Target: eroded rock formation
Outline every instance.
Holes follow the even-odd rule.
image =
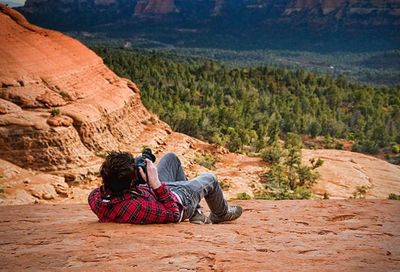
[[[135,8],[134,12],[134,16],[140,16],[148,14],[168,14],[176,11],[174,0],[139,0],[136,5]]]
[[[107,14],[104,19],[114,22],[118,20],[137,16],[152,15],[162,15],[176,13],[178,17],[185,17],[191,14],[202,20],[210,16],[223,16],[232,19],[249,12],[263,11],[265,15],[260,19],[267,21],[271,19],[276,21],[275,23],[285,23],[287,17],[294,16],[301,14],[307,22],[322,22],[328,26],[334,21],[341,24],[343,20],[353,24],[363,21],[370,25],[386,25],[399,24],[400,0],[380,1],[340,0],[287,0],[283,1],[263,0],[259,1],[243,0],[233,2],[224,0],[188,1],[164,0],[101,0],[92,1],[80,0],[76,1],[68,0],[53,2],[49,0],[27,0],[25,6],[21,10],[30,17],[46,22],[49,18],[44,18],[52,11],[58,14],[72,15],[71,20],[79,13],[78,18],[94,18],[89,22],[82,23],[96,24],[95,16],[99,14]],[[360,18],[365,15],[370,15],[370,18]],[[104,13],[106,6],[108,11]],[[202,14],[202,16],[196,16],[196,14]]]
[[[140,93],[134,83],[118,77],[104,65],[101,59],[77,41],[59,33],[30,25],[21,15],[2,6],[0,16],[0,37],[1,41],[0,62],[1,101],[0,130],[0,157],[23,167],[44,170],[54,170],[62,168],[70,168],[83,165],[95,159],[95,155],[102,151],[121,148],[125,144],[132,143],[145,127],[140,123],[152,117],[140,102]]]
[[[388,197],[390,193],[400,193],[400,167],[379,159],[359,153],[339,150],[303,150],[303,159],[306,163],[312,158],[320,158],[325,161],[321,168],[317,168],[321,178],[313,188],[314,192],[322,197],[325,192],[330,198],[343,199],[354,197],[362,197],[384,199]],[[365,194],[361,196],[358,194],[365,188]]]
[[[183,47],[235,49],[280,49],[300,51],[363,51],[367,52],[394,49],[398,49],[400,18],[400,0],[381,1],[343,0],[285,0],[281,1],[267,0],[237,0],[233,1],[219,0],[109,0],[105,1],[69,0],[60,1],[44,0],[27,0],[25,6],[18,8],[31,22],[49,28],[70,32],[86,42],[97,41],[108,34],[117,39],[131,39],[139,42],[144,40]],[[92,37],[87,36],[88,31]]]
[[[94,176],[104,155],[111,150],[126,150],[139,154],[143,146],[152,147],[158,157],[168,151],[173,151],[180,155],[190,178],[207,169],[193,162],[196,157],[212,153],[218,159],[216,172],[221,179],[232,184],[227,191],[228,196],[241,192],[252,194],[251,183],[258,180],[263,168],[260,159],[231,154],[188,136],[172,132],[168,125],[162,122],[142,105],[140,98],[140,92],[133,82],[118,77],[104,65],[101,59],[79,42],[60,33],[40,28],[30,24],[18,13],[0,4],[0,67],[0,157],[3,161],[0,166],[1,187],[6,198],[2,203],[9,204],[41,202],[45,200],[56,201],[53,197],[43,197],[39,194],[31,198],[24,197],[18,189],[33,194],[23,181],[27,179],[40,180],[40,171],[49,171],[62,177],[68,182],[80,182],[89,176],[94,183],[99,182]],[[10,168],[8,161],[20,167],[13,167],[20,174],[11,176],[2,174]],[[69,195],[75,200],[84,201],[87,195],[72,190]],[[246,169],[240,168],[247,163],[251,165]],[[47,179],[43,179],[43,184],[47,184]]]

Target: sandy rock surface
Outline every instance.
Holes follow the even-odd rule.
[[[86,184],[82,184],[78,186],[74,186],[66,182],[64,177],[25,169],[19,167],[6,161],[0,159],[0,186],[1,190],[0,195],[0,205],[17,205],[26,204],[49,203],[82,203],[86,202],[88,193],[93,185]]]
[[[321,177],[312,190],[321,197],[326,191],[330,198],[348,198],[353,196],[353,193],[357,191],[357,187],[365,186],[367,189],[366,198],[377,198],[384,199],[388,197],[390,193],[400,194],[400,166],[394,165],[380,159],[358,153],[338,150],[303,150],[303,161],[308,162],[310,158],[320,158],[324,160],[323,166],[318,169]]]
[[[398,271],[400,259],[400,202],[385,200],[327,200],[325,201],[245,201],[239,202],[245,209],[243,216],[236,221],[227,224],[213,225],[194,225],[187,222],[163,225],[137,225],[106,223],[98,223],[96,218],[87,205],[51,205],[5,206],[0,209],[0,255],[2,262],[0,271],[43,270],[53,271],[67,268],[74,271],[165,271]]]

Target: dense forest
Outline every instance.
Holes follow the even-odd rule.
[[[93,48],[103,58],[105,63],[120,76],[130,79],[139,85],[142,92],[142,99],[145,106],[158,115],[175,130],[228,148],[232,151],[242,151],[249,150],[257,152],[278,138],[284,138],[289,132],[314,137],[321,135],[331,138],[354,140],[353,150],[375,154],[379,149],[390,147],[400,143],[400,87],[375,87],[353,83],[340,76],[333,78],[331,76],[318,74],[301,69],[293,70],[263,66],[234,68],[215,61],[197,58],[181,57],[175,54],[133,49],[105,48]]]

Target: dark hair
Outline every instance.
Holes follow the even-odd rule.
[[[132,182],[135,178],[135,158],[128,152],[115,151],[110,152],[101,166],[100,170],[100,174],[102,178],[105,189],[117,194],[121,192],[130,188]]]

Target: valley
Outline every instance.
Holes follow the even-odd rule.
[[[315,73],[308,70],[260,65],[233,67],[229,64],[197,56],[178,55],[173,52],[98,46],[92,50],[77,40],[57,31],[46,29],[30,23],[17,11],[0,4],[0,256],[3,261],[0,270],[97,270],[186,271],[190,270],[209,271],[280,271],[284,268],[302,271],[363,271],[396,270],[400,259],[399,201],[393,199],[400,197],[400,167],[395,164],[400,152],[399,141],[400,111],[399,88],[357,84],[342,77]],[[88,193],[101,184],[98,168],[110,150],[123,150],[139,155],[143,147],[151,147],[158,158],[170,150],[178,154],[189,179],[205,171],[215,172],[229,202],[239,204],[244,208],[243,217],[225,224],[197,225],[186,222],[175,224],[142,225],[99,223],[87,204]],[[300,183],[311,176],[315,178],[308,188],[297,187],[309,200],[274,200],[269,186],[278,175],[284,182],[293,181],[293,172],[272,174],[272,169],[288,165],[290,172],[295,166]],[[178,12],[166,1],[139,1],[142,5],[135,13],[145,17],[153,11],[160,13]],[[286,183],[282,183],[285,196],[298,196]],[[224,1],[217,1],[213,14],[223,13]],[[348,151],[356,148],[360,152],[383,152],[373,156]],[[65,0],[62,11],[68,11],[68,5],[79,2]],[[104,8],[115,1],[95,1]],[[314,172],[316,164],[319,175]]]

